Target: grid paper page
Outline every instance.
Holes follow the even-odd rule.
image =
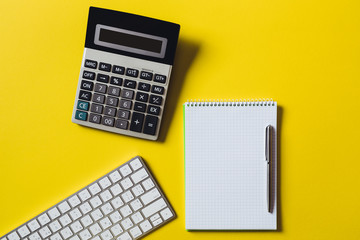
[[[184,108],[185,148],[185,174],[186,230],[237,230],[266,229],[275,230],[277,225],[276,190],[276,146],[277,106],[276,102],[271,102],[271,106],[195,106],[185,103]],[[265,160],[265,129],[269,124],[274,127],[272,151],[272,179],[271,183],[272,195],[271,203],[272,213],[267,212],[267,164]]]

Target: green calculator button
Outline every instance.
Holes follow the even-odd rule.
[[[78,101],[77,108],[78,109],[88,111],[89,107],[89,103],[87,102],[82,101]]]
[[[76,119],[86,121],[87,119],[87,113],[85,112],[80,111],[76,111],[75,117]]]

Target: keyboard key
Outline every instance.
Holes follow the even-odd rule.
[[[111,77],[110,80],[110,84],[117,85],[117,86],[121,86],[122,84],[122,80],[124,79],[116,77]]]
[[[133,186],[133,184],[129,178],[128,177],[126,178],[120,182],[122,187],[123,187],[124,190],[126,190],[131,187]]]
[[[107,203],[101,207],[102,212],[106,215],[107,215],[115,210],[113,208],[110,204],[111,203]]]
[[[146,205],[147,205],[154,200],[160,197],[161,196],[159,192],[156,188],[155,188],[141,196],[141,199],[145,206]]]
[[[102,231],[102,230],[98,223],[93,224],[92,227],[91,225],[89,229],[92,234],[95,235],[96,235]]]
[[[99,66],[99,70],[106,71],[106,72],[110,72],[111,68],[111,64],[100,62]]]
[[[94,84],[93,83],[88,81],[82,80],[81,85],[81,87],[79,88],[86,90],[92,91],[93,89]]]
[[[118,113],[118,117],[124,119],[129,119],[130,113],[129,111],[119,109]]]
[[[119,107],[122,108],[127,109],[131,109],[132,103],[131,101],[121,99],[120,102]]]
[[[117,98],[111,97],[107,97],[106,100],[106,104],[112,106],[117,107],[118,105],[119,99]]]
[[[129,76],[134,77],[138,77],[139,73],[139,71],[135,69],[129,68],[127,68],[126,71],[126,75]]]
[[[50,228],[53,233],[56,232],[61,229],[61,226],[59,222],[57,221],[59,220],[54,220],[56,221],[51,222],[49,225]]]
[[[140,213],[141,212],[137,212],[131,216],[131,218],[135,224],[137,224],[143,220],[144,219]]]
[[[144,191],[140,184],[138,185],[136,185],[136,186],[132,188],[132,191],[135,195],[137,197],[144,193]]]
[[[82,216],[82,215],[79,209],[77,208],[71,211],[69,212],[71,213],[69,213],[72,219],[75,220],[76,220]]]
[[[131,240],[131,238],[128,232],[126,232],[124,233],[117,238],[117,240]]]
[[[105,94],[107,89],[107,85],[96,83],[95,86],[95,92],[97,92]]]
[[[136,211],[143,207],[143,206],[139,199],[136,199],[134,200],[130,203],[131,207],[134,211]]]
[[[99,182],[100,186],[101,186],[103,190],[104,189],[108,188],[111,184],[111,183],[108,177],[106,177],[102,178]]]
[[[93,98],[93,102],[99,103],[103,104],[105,100],[105,96],[103,95],[97,94],[95,93]]]
[[[136,100],[139,101],[143,102],[147,102],[148,100],[149,95],[147,93],[137,92],[136,96]]]
[[[86,111],[88,111],[89,107],[89,103],[87,102],[82,101],[78,101],[77,108],[78,109]]]
[[[83,231],[79,233],[79,235],[81,239],[82,240],[87,240],[91,238],[92,236],[88,229],[87,229],[83,230]]]
[[[108,126],[113,127],[114,125],[115,118],[114,120],[114,118],[104,117],[103,116],[102,124]]]
[[[89,203],[90,202],[85,202],[84,204],[80,205],[80,209],[81,211],[84,215],[90,212],[92,209]]]
[[[142,233],[139,227],[137,226],[135,227],[131,229],[130,230],[130,234],[134,237],[132,238],[136,238],[139,237]]]
[[[25,237],[30,234],[30,231],[26,225],[25,225],[21,227],[16,231],[19,233],[20,237],[24,238]]]
[[[110,219],[111,219],[113,223],[115,223],[119,222],[122,218],[119,212],[117,211],[116,211],[110,215]],[[117,233],[116,235],[118,235]]]
[[[148,108],[147,113],[152,114],[158,116],[160,113],[160,107],[151,105],[149,105]]]
[[[166,220],[172,217],[173,215],[173,213],[169,210],[171,209],[167,208],[163,210],[160,212],[160,213],[163,219]]]
[[[139,113],[135,112],[134,112],[132,116],[132,120],[131,122],[130,129],[131,131],[140,132],[142,131],[142,129],[144,118],[144,114]]]
[[[149,221],[147,220],[146,220],[140,224],[140,228],[144,231],[142,232],[145,232],[149,231],[152,227]]]
[[[106,106],[105,109],[104,113],[105,115],[115,117],[116,113],[116,108],[114,108]]]
[[[97,221],[102,218],[103,218],[104,215],[103,214],[100,210],[101,209],[97,209],[91,213],[91,215],[95,221]]]
[[[116,119],[115,127],[126,130],[128,127],[128,121],[119,119],[117,121]]]
[[[121,66],[114,65],[113,68],[112,72],[114,73],[123,75],[125,71],[125,68]]]
[[[164,83],[166,82],[166,76],[165,75],[155,74],[154,80],[155,82]]]
[[[121,96],[122,98],[133,99],[134,91],[126,89],[125,89],[121,92]]]
[[[145,217],[146,218],[147,218],[157,212],[166,207],[166,204],[163,198],[161,198],[157,200],[141,210]]]
[[[90,101],[91,99],[92,94],[91,93],[86,91],[80,90],[79,95],[79,99],[86,100],[86,101]]]
[[[43,227],[43,228],[39,230],[39,234],[40,234],[42,238],[46,238],[51,235],[51,232],[49,228],[47,227],[49,226],[47,226]]]
[[[149,92],[150,90],[151,85],[149,84],[143,83],[139,83],[138,88],[138,90]]]
[[[74,223],[70,225],[70,227],[74,233],[76,233],[82,230],[83,230],[83,228],[80,222],[78,221],[74,222]]]
[[[164,94],[164,87],[158,86],[153,85],[151,91],[153,93],[160,94],[160,95]]]
[[[51,221],[50,220],[50,219],[46,213],[43,214],[38,217],[38,220],[41,225],[42,226],[43,226]]]
[[[92,184],[89,188],[89,189],[92,195],[95,195],[101,191],[101,190],[98,184],[96,183]]]
[[[116,97],[120,96],[120,88],[117,87],[109,86],[108,91],[108,93],[109,95],[118,96]]]
[[[75,119],[76,119],[84,121],[88,120],[87,119],[87,113],[85,112],[80,111],[76,111],[75,115]]]
[[[139,158],[134,159],[136,160],[131,161],[130,165],[134,171],[135,171],[140,168],[142,167],[142,165],[139,159]]]
[[[148,101],[152,104],[161,105],[162,103],[162,97],[160,96],[154,95],[150,95],[150,100]]]
[[[103,106],[101,105],[95,104],[91,104],[91,110],[89,111],[93,112],[102,114],[101,113],[103,112]]]
[[[111,226],[112,224],[108,217],[105,218],[101,220],[100,219],[100,224],[103,229],[105,229]]]
[[[61,205],[60,203],[58,207],[61,213],[63,214],[70,210],[70,208],[69,204],[65,201],[61,203]]]
[[[125,230],[127,230],[132,227],[133,227],[133,224],[131,220],[129,219],[131,218],[128,218],[124,219],[122,222],[121,220],[121,224]]]
[[[142,183],[142,184],[144,187],[146,191],[147,191],[153,187],[154,187],[154,185],[153,181],[149,178],[143,182]]]
[[[112,196],[109,190],[107,190],[105,191],[100,194],[100,198],[104,201],[102,202],[106,202],[110,200],[111,198],[112,200]]]
[[[108,83],[109,81],[109,75],[100,74],[100,72],[97,76],[97,81],[105,83]]]
[[[135,111],[144,112],[146,111],[146,104],[138,102],[135,102],[134,107],[134,109]]]
[[[109,240],[113,239],[113,237],[110,231],[108,230],[104,231],[101,235],[101,238],[104,240]]]
[[[95,73],[93,72],[85,71],[84,69],[83,74],[83,76],[82,77],[86,79],[93,80],[95,79]]]
[[[64,239],[66,239],[70,238],[73,234],[69,227],[68,227],[64,228],[64,229],[60,231],[60,233]]]
[[[100,115],[95,114],[91,113],[89,117],[89,121],[93,123],[100,124],[102,116]]]
[[[149,176],[145,169],[143,167],[142,169],[138,171],[131,175],[131,178],[134,182],[136,184],[145,179]]]
[[[158,117],[149,115],[147,115],[145,121],[144,128],[144,132],[145,134],[154,135],[156,134],[157,125],[158,121]]]
[[[141,79],[148,80],[152,80],[153,76],[153,73],[148,72],[144,71],[141,71],[140,76]]]
[[[91,197],[91,196],[88,190],[86,189],[85,189],[81,191],[78,195],[82,201],[85,201]]]
[[[160,218],[157,219],[153,221],[152,222],[153,225],[156,226],[163,222],[164,221]]]
[[[111,202],[111,203],[115,209],[117,209],[122,206],[124,205],[124,204],[120,197],[118,197],[114,198]]]
[[[118,224],[115,225],[110,229],[113,234],[115,237],[122,233],[123,231],[120,225]]]
[[[128,205],[123,206],[125,207],[120,208],[120,212],[121,214],[124,218],[128,216],[132,213],[132,211]]]
[[[81,202],[79,198],[75,195],[73,197],[69,198],[69,199],[68,201],[73,208],[80,204]]]
[[[114,196],[116,196],[122,192],[123,191],[119,184],[116,184],[110,188],[110,190]]]
[[[97,62],[92,60],[86,59],[84,65],[84,67],[95,69],[97,68]]]
[[[89,215],[87,215],[80,220],[80,222],[84,225],[82,226],[86,227],[92,224],[93,222],[93,221]]]
[[[59,218],[59,220],[62,225],[62,226],[66,226],[72,222],[68,214],[65,215]]]
[[[37,232],[33,233],[33,234],[29,236],[29,240],[41,240],[41,238],[38,232]],[[9,240],[15,240],[10,238],[9,238]],[[53,240],[52,238],[51,240]],[[60,240],[62,240],[61,238]]]
[[[60,213],[56,207],[52,208],[52,209],[48,211],[48,215],[50,216],[51,220],[53,220],[60,216]]]
[[[135,89],[136,87],[136,82],[131,80],[126,79],[124,82],[124,87]]]
[[[129,166],[128,164],[125,165],[120,168],[120,173],[121,173],[123,177],[125,177],[131,173],[132,173],[132,171]]]
[[[121,179],[121,175],[120,174],[117,170],[115,171],[110,174],[109,173],[109,177],[113,183],[115,183]]]
[[[127,203],[134,199],[134,197],[131,192],[132,191],[127,191],[121,195],[122,199],[126,202],[124,203]]]

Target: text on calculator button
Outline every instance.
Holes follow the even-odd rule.
[[[97,62],[92,60],[86,59],[85,62],[84,66],[88,68],[91,68],[96,69],[97,67]]]
[[[127,68],[126,71],[126,75],[129,76],[134,77],[138,77],[139,71],[135,69],[129,68]]]

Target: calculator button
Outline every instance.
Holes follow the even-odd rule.
[[[95,92],[103,93],[105,94],[107,89],[107,85],[96,83],[95,86]]]
[[[116,119],[115,127],[122,129],[127,129],[128,125],[128,121],[119,119],[117,121]]]
[[[146,104],[138,102],[135,102],[134,107],[134,109],[135,111],[144,112],[146,111]]]
[[[131,131],[140,132],[141,132],[144,119],[144,114],[139,113],[135,112],[134,112],[132,116],[132,118],[130,128]]]
[[[108,117],[103,117],[102,124],[104,125],[113,127],[114,125],[114,120],[116,119]]]
[[[120,102],[119,106],[120,108],[131,109],[132,103],[133,102],[121,99]]]
[[[120,95],[120,88],[111,86],[109,86],[108,91],[108,93],[109,95],[118,96]]]
[[[91,99],[92,94],[89,92],[85,92],[87,91],[80,90],[79,97],[79,99],[90,101]]]
[[[139,83],[138,88],[138,90],[149,92],[150,90],[150,86],[152,85],[144,83]]]
[[[134,94],[134,91],[125,89],[123,89],[123,91],[121,93],[121,97],[129,99],[132,99]]]
[[[95,78],[95,73],[93,72],[85,71],[84,69],[83,74],[83,78],[91,80],[94,80]]]
[[[152,104],[161,105],[162,101],[162,97],[161,96],[151,95],[150,94],[150,98],[149,102]]]
[[[88,102],[78,101],[77,108],[78,109],[88,111],[89,107],[89,103]]]
[[[155,82],[164,83],[166,82],[166,76],[165,75],[155,74],[154,80]]]
[[[106,102],[106,104],[112,106],[117,107],[119,99],[117,98],[111,97],[107,97]]]
[[[96,69],[97,67],[97,62],[92,60],[86,59],[85,62],[84,67]]]
[[[155,135],[157,126],[158,118],[159,117],[148,115],[147,114],[145,121],[144,127],[144,131],[142,131],[146,134],[153,135]]]
[[[91,107],[91,112],[100,113],[100,115],[103,111],[103,106],[101,105],[96,104],[92,104]]]
[[[125,71],[125,68],[121,66],[114,65],[113,68],[112,72],[115,73],[123,75]]]
[[[81,83],[81,89],[92,91],[93,90],[93,86],[94,86],[93,82],[91,82],[83,80]]]
[[[116,109],[115,108],[107,107],[106,105],[105,109],[104,114],[110,116],[114,117],[116,114]]]
[[[127,68],[126,71],[126,75],[129,76],[134,77],[138,77],[139,71],[135,69]]]
[[[117,85],[117,86],[121,86],[122,84],[122,80],[124,79],[116,77],[111,77],[110,82],[110,84]]]
[[[118,112],[118,117],[124,119],[129,119],[130,113],[129,111],[119,109]]]
[[[152,88],[151,92],[154,93],[162,95],[164,92],[164,87],[158,86],[153,85]]]
[[[107,75],[102,74],[98,74],[97,77],[97,81],[105,83],[108,83],[109,81],[109,76]]]
[[[146,93],[138,92],[137,91],[136,98],[137,101],[146,102],[148,101],[148,96],[150,96]]]
[[[155,115],[159,115],[160,111],[160,107],[156,106],[149,105],[148,108],[147,113]]]
[[[111,68],[111,64],[104,63],[100,62],[99,65],[99,70],[110,72]]]
[[[136,87],[136,82],[131,80],[126,79],[124,83],[124,87],[135,89]]]
[[[103,95],[98,94],[94,94],[93,101],[94,102],[98,103],[102,103],[103,104],[105,100],[105,96]]]
[[[90,113],[89,120],[89,121],[93,123],[100,124],[101,120],[101,115],[97,115],[97,114]]]
[[[78,111],[77,109],[75,116],[75,118],[79,120],[86,121],[87,119],[87,114],[86,112]]]
[[[141,79],[150,80],[152,80],[153,77],[153,73],[142,71],[141,70],[140,77]]]

